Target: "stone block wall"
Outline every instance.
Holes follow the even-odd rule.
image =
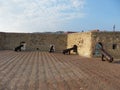
[[[8,49],[12,49],[13,50],[16,46],[20,45],[20,42],[23,41],[28,42],[29,40],[29,34],[25,33],[5,33],[4,39],[5,43],[4,44],[4,48],[10,50]]]
[[[36,50],[38,47],[40,51],[48,51],[49,49],[50,44],[54,44],[55,46],[56,51],[61,52],[62,52],[63,49],[74,47],[72,46],[76,44],[78,47],[78,54],[81,56],[90,57],[94,57],[93,53],[94,53],[96,43],[98,42],[102,42],[104,49],[109,53],[115,58],[120,58],[120,32],[83,32],[79,33],[63,34],[52,34],[34,33],[0,33],[0,50],[3,50],[8,49],[12,50],[17,46],[23,41],[27,43],[27,50]],[[115,49],[113,49],[113,44],[117,44],[116,45]]]
[[[92,52],[94,52],[95,47],[96,43],[100,41],[101,43],[102,41],[103,47],[103,48],[115,58],[120,58],[120,51],[119,53],[120,49],[120,32],[92,32]],[[113,49],[113,44],[117,44],[116,45],[115,49]]]
[[[0,50],[3,50],[4,49],[5,41],[4,39],[5,33],[1,32],[0,33]]]
[[[78,33],[68,34],[67,44],[67,48],[69,48],[73,46],[75,43],[78,47],[78,53],[80,56],[91,57],[92,50],[91,46],[92,48],[91,44],[92,40],[91,42],[91,33],[89,32],[81,32],[83,33]]]
[[[67,35],[65,34],[43,34],[39,33],[41,34],[31,33],[6,33],[4,37],[4,42],[5,40],[4,47],[6,49],[13,49],[20,44],[20,42],[24,41],[25,42],[27,43],[26,48],[27,46],[27,50],[37,50],[35,49],[39,48],[39,50],[44,51],[48,51],[49,49],[50,44],[54,44],[55,46],[56,51],[60,51],[64,49],[65,47],[66,49],[67,43]]]

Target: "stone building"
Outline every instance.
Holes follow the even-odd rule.
[[[50,44],[54,44],[55,46],[56,52],[62,52],[63,49],[69,48],[73,46],[73,45],[77,45],[78,47],[78,54],[81,56],[90,57],[94,57],[95,46],[97,43],[98,42],[102,42],[103,44],[104,49],[115,58],[120,58],[120,52],[119,54],[120,48],[120,32],[96,32],[92,31],[94,32],[83,32],[79,33],[61,34],[53,34],[35,33],[2,33],[1,31],[0,36],[0,42],[1,40],[0,46],[0,50],[12,50],[17,46],[23,41],[27,43],[26,49],[29,50],[35,50],[44,51],[48,51],[49,49]]]
[[[78,46],[78,51],[79,55],[87,57],[94,57],[94,55],[95,47],[98,42],[102,42],[103,46],[104,49],[111,55],[115,58],[120,58],[120,51],[119,53],[120,49],[120,32],[84,32],[80,33],[76,33],[70,34],[68,35],[67,44],[67,48],[68,48],[75,44]]]

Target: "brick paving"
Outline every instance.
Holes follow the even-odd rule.
[[[79,55],[64,55],[60,53],[53,53],[36,51],[22,52],[17,52],[11,51],[5,50],[7,51],[0,51],[0,90],[120,90],[120,72],[119,67],[120,69],[120,63],[119,61],[115,61],[112,63],[106,62],[108,61],[103,62],[99,59],[93,59],[77,56]]]

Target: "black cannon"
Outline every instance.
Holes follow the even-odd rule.
[[[70,53],[72,49],[74,53],[75,51],[77,55],[77,45],[73,45],[73,46],[74,47],[63,50],[63,52],[61,53],[66,54],[70,54]]]
[[[24,45],[20,45],[16,47],[15,50],[16,51],[21,51],[21,49],[23,46]]]
[[[26,43],[23,41],[24,42],[20,42],[20,45],[16,47],[15,47],[14,51],[18,51],[25,50]]]
[[[113,60],[113,57],[107,52],[103,49],[101,49],[102,59],[102,61],[106,61],[103,59],[105,59],[110,62],[114,61]]]

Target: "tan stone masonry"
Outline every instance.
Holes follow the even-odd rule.
[[[78,47],[78,54],[81,56],[89,57],[93,57],[93,55],[96,43],[99,41],[103,43],[103,46],[107,52],[108,52],[115,58],[120,58],[120,32],[83,32],[79,33],[63,34],[52,34],[34,33],[2,33],[1,31],[0,36],[0,49],[2,50],[9,49],[7,50],[12,50],[17,46],[19,45],[21,41],[25,41],[27,44],[27,50],[37,50],[38,47],[40,51],[48,51],[49,49],[50,44],[54,44],[56,52],[62,52],[63,49],[69,48],[76,44]],[[113,49],[113,44],[117,44],[116,45],[115,49]]]

